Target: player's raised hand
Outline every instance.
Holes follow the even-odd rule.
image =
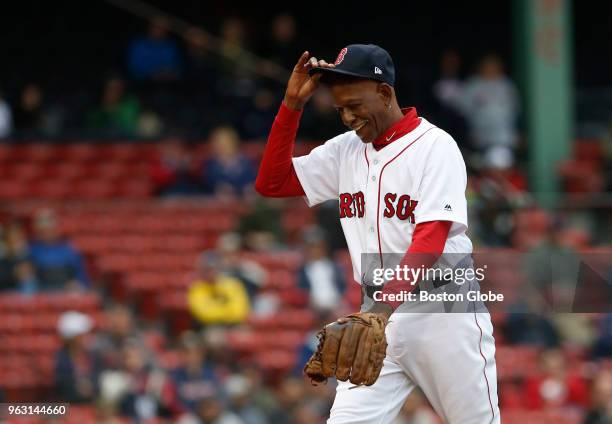
[[[323,60],[319,60],[315,57],[311,57],[308,51],[302,54],[293,70],[287,85],[284,102],[287,107],[297,110],[302,109],[317,88],[319,80],[322,74],[320,73],[310,76],[308,72],[312,67],[334,67],[334,65],[330,64]]]

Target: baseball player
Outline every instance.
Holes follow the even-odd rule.
[[[328,423],[393,423],[409,393],[418,385],[443,421],[453,424],[500,423],[498,403],[493,331],[489,313],[480,309],[464,313],[412,313],[409,304],[392,295],[419,290],[419,281],[391,280],[376,293],[370,291],[362,261],[362,254],[372,255],[382,266],[387,253],[402,253],[401,264],[414,268],[431,266],[443,254],[463,254],[471,259],[472,245],[467,235],[466,168],[457,144],[450,135],[418,115],[415,108],[400,109],[394,89],[395,71],[391,56],[379,46],[354,44],[342,49],[333,64],[314,58],[306,51],[300,57],[287,84],[284,100],[272,126],[256,182],[256,188],[261,195],[273,197],[303,196],[310,206],[332,199],[339,200],[339,215],[351,257],[355,280],[362,283],[363,302],[361,310],[325,327],[320,334],[320,347],[304,370],[313,381],[323,381],[332,376],[340,380]],[[331,139],[302,157],[292,157],[295,139],[303,107],[321,83],[328,86],[341,120],[350,130]]]

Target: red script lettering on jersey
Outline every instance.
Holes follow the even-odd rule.
[[[396,216],[401,220],[409,219],[411,223],[415,223],[414,211],[419,201],[412,200],[409,195],[401,195],[398,200],[398,197],[396,193],[387,193],[384,197],[385,206],[384,217],[389,218]]]
[[[353,194],[349,193],[340,193],[339,198],[340,218],[350,218],[355,217],[361,218],[364,216],[365,206],[365,198],[363,192],[359,191],[359,192]]]

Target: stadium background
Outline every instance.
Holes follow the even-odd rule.
[[[606,14],[580,1],[569,5],[572,80],[570,155],[555,165],[558,188],[555,205],[540,206],[532,192],[537,181],[530,177],[531,153],[526,102],[530,90],[522,81],[516,2],[474,2],[468,6],[447,2],[424,2],[400,6],[386,4],[384,12],[311,3],[282,10],[220,2],[152,2],[162,10],[196,26],[187,29],[173,20],[163,46],[164,72],[150,74],[155,61],[142,61],[134,44],[145,45],[150,22],[120,7],[136,3],[119,1],[80,5],[69,2],[22,2],[1,16],[3,64],[0,70],[0,220],[2,235],[0,271],[0,395],[5,402],[66,400],[73,406],[65,422],[280,422],[310,423],[322,421],[333,399],[333,384],[313,390],[299,373],[319,324],[356,307],[360,299],[337,223],[337,203],[309,210],[301,199],[266,201],[253,192],[252,183],[267,132],[282,97],[284,75],[265,59],[289,69],[303,49],[332,60],[340,47],[353,42],[375,42],[391,51],[398,73],[397,89],[402,105],[414,104],[422,115],[450,130],[464,151],[470,172],[469,198],[471,234],[479,252],[518,258],[517,252],[556,248],[573,255],[591,248],[606,253],[610,238],[612,85],[606,33]],[[535,309],[520,314],[494,313],[500,400],[504,422],[606,423],[612,421],[612,378],[610,369],[612,316],[604,314],[547,315]],[[468,82],[477,72],[479,59],[489,54],[498,54],[523,106],[516,120],[519,144],[501,157],[483,155],[470,144],[469,118],[446,106],[435,90],[437,82]],[[326,95],[320,94],[305,112],[296,153],[302,154],[342,129]],[[398,423],[436,423],[423,397],[415,393],[406,404]],[[307,266],[323,262],[333,275],[324,290],[331,305],[312,292]],[[215,269],[235,276],[220,283],[227,291],[213,296],[196,281],[210,278]],[[443,74],[442,57],[453,57],[457,74]],[[507,284],[525,277],[517,260],[516,272]],[[567,2],[552,0],[539,2],[554,8]],[[235,48],[238,44],[257,57]]]

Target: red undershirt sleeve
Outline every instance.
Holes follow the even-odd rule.
[[[305,193],[295,171],[292,159],[296,136],[302,111],[290,109],[282,103],[270,131],[254,187],[261,195],[269,197],[284,197],[303,196]]]
[[[412,242],[406,254],[400,263],[401,268],[406,267],[415,269],[423,266],[426,269],[432,266],[443,252],[444,247],[453,221],[428,221],[416,225],[412,238]],[[393,280],[385,284],[382,291],[383,294],[398,294],[403,291],[409,292],[415,289],[418,281],[402,280]],[[395,309],[404,302],[400,301],[393,302],[387,300],[383,301],[391,306]]]

